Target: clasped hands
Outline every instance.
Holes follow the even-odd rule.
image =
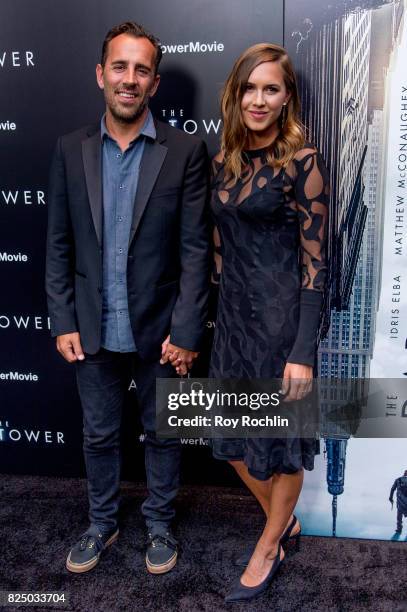
[[[170,337],[169,334],[162,344],[162,355],[159,363],[164,364],[169,361],[179,375],[186,375],[191,368],[195,359],[198,357],[198,352],[188,350],[175,345],[170,342]]]

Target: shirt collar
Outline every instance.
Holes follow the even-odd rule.
[[[147,116],[143,125],[136,139],[130,142],[129,146],[133,144],[140,136],[145,136],[152,139],[156,139],[156,130],[153,117],[151,112],[152,111],[148,110]],[[101,120],[101,139],[103,143],[105,136],[113,140],[108,131],[106,126],[105,113]]]

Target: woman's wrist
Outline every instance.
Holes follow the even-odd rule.
[[[291,378],[306,379],[313,378],[313,367],[309,365],[287,362],[284,373],[289,374]]]

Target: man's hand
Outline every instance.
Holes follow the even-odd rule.
[[[291,401],[303,399],[307,395],[309,394],[312,388],[313,373],[313,369],[311,366],[291,363],[287,363],[284,370],[282,386],[282,392],[285,396],[283,401]]]
[[[78,360],[84,360],[85,358],[81,345],[79,332],[75,332],[73,333],[65,334],[57,336],[56,343],[57,349],[60,354],[64,357],[64,359],[70,363],[76,362]]]
[[[169,361],[175,368],[177,373],[181,375],[185,375],[191,369],[193,362],[198,356],[198,352],[191,351],[187,349],[184,349],[175,345],[170,342],[170,336],[168,336],[162,344],[162,355],[160,361],[161,364],[165,364]]]

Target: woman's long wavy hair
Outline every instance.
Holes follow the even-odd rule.
[[[253,70],[262,63],[270,61],[280,63],[286,88],[291,95],[278,120],[280,128],[279,134],[270,146],[267,161],[275,167],[285,167],[300,148],[305,144],[305,130],[300,120],[300,102],[296,78],[291,61],[284,47],[269,43],[259,43],[245,50],[237,60],[226,82],[221,101],[221,107],[223,119],[223,128],[221,144],[225,166],[225,172],[230,175],[236,180],[241,176],[244,163],[242,153],[247,144],[247,129],[242,118],[241,103],[249,77]]]

